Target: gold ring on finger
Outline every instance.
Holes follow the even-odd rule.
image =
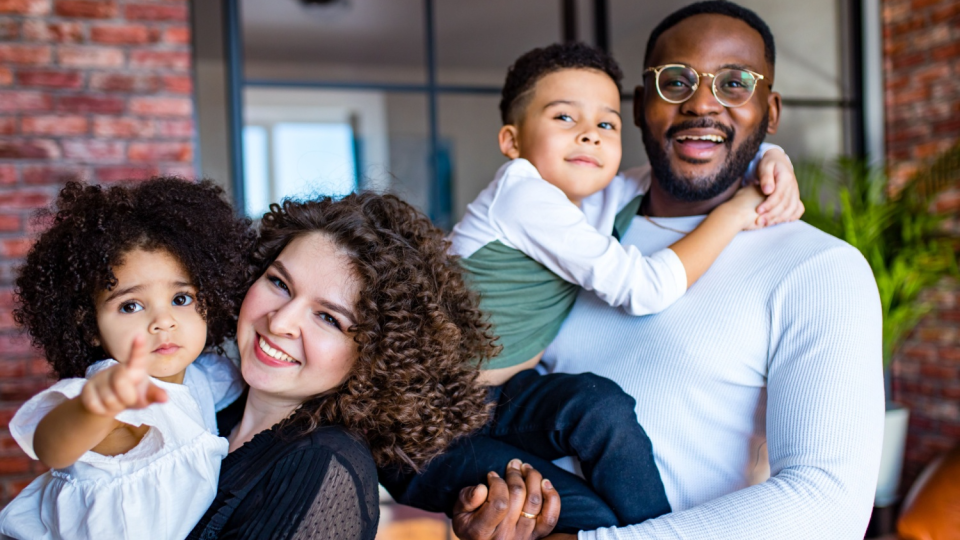
[[[535,514],[533,514],[521,511],[520,514],[523,517],[530,519],[536,519],[538,516]]]

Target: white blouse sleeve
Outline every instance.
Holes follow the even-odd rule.
[[[641,315],[659,312],[677,300],[686,291],[686,274],[680,259],[668,248],[645,257],[635,246],[623,246],[610,235],[602,233],[588,223],[582,211],[570,202],[559,189],[540,178],[517,174],[507,169],[490,209],[490,220],[509,244],[543,265],[563,279],[592,291],[611,306],[622,307],[632,315]]]

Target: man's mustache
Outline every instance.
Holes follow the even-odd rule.
[[[735,133],[733,128],[719,123],[712,119],[703,117],[692,120],[689,120],[670,127],[666,133],[666,138],[671,139],[675,137],[679,132],[690,129],[707,128],[717,129],[723,133],[725,138],[725,144],[730,145],[734,137]]]

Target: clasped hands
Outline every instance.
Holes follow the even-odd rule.
[[[550,481],[542,478],[541,474],[528,464],[524,464],[515,459],[508,464],[503,479],[495,472],[488,473],[487,480],[489,487],[482,484],[462,489],[453,513],[453,527],[457,536],[463,540],[533,540],[549,536],[549,540],[576,539],[575,535],[550,534],[557,523],[560,513],[560,498]]]

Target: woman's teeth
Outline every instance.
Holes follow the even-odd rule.
[[[259,342],[259,346],[263,352],[272,358],[283,362],[292,363],[300,363],[285,353],[273,348],[260,336]]]

